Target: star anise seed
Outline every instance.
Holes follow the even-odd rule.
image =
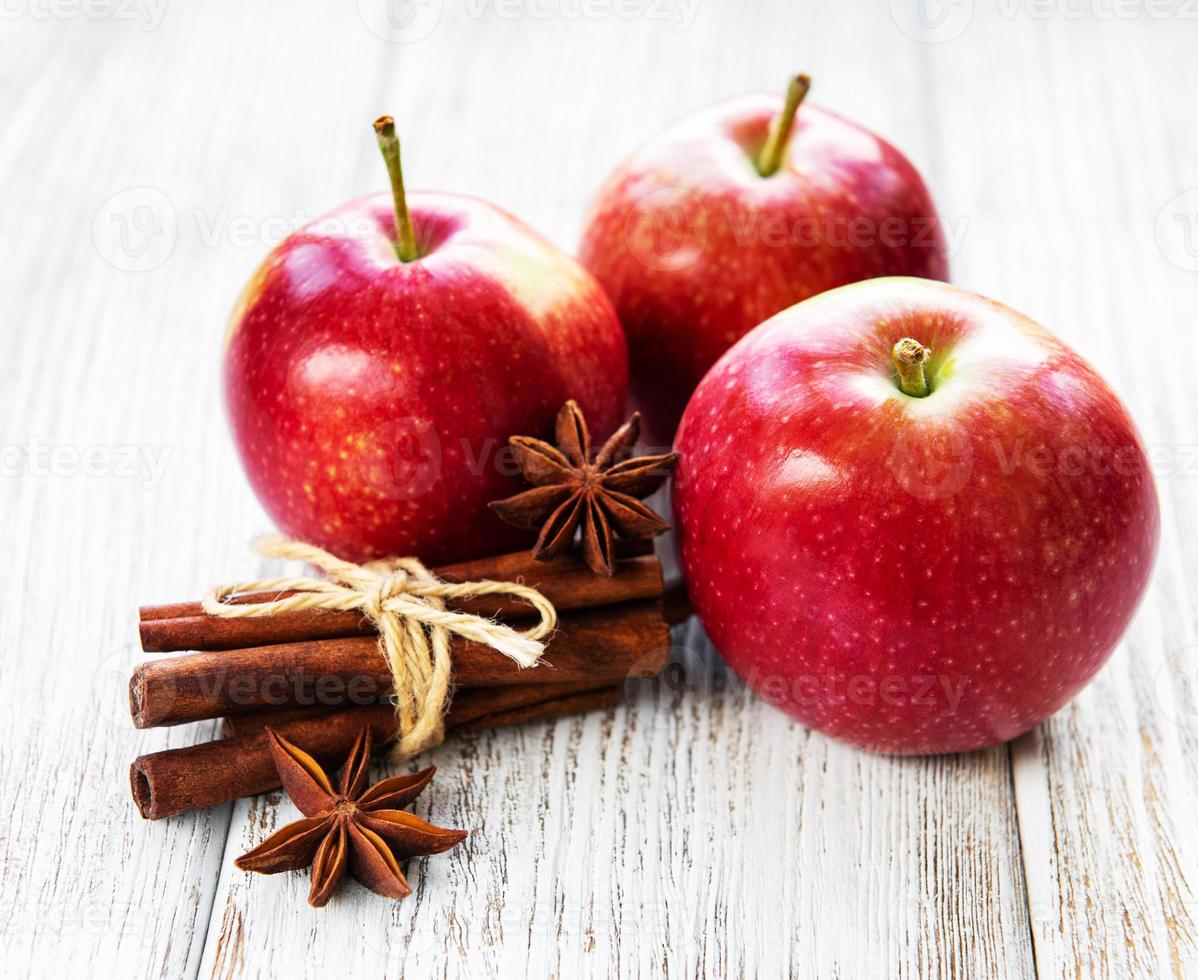
[[[398,862],[406,858],[440,853],[463,841],[468,832],[437,827],[399,808],[413,801],[431,780],[435,766],[413,775],[389,778],[365,789],[373,739],[369,728],[362,729],[334,783],[313,757],[268,728],[270,751],[284,788],[305,818],[285,826],[234,862],[239,869],[269,874],[312,866],[309,902],[313,907],[325,906],[348,867],[355,878],[375,893],[400,900],[412,892]]]
[[[678,453],[623,458],[635,444],[640,432],[640,415],[636,413],[609,438],[592,460],[589,433],[580,407],[572,399],[561,408],[556,421],[556,447],[538,439],[517,435],[510,440],[518,466],[533,489],[490,505],[501,519],[518,527],[541,530],[532,553],[537,560],[550,561],[571,547],[581,525],[583,558],[594,572],[607,575],[614,574],[614,539],[648,539],[669,530],[669,525],[640,500],[654,492],[667,478],[678,461]]]

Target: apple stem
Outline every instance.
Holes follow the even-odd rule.
[[[780,114],[772,121],[768,136],[757,160],[757,170],[762,177],[769,177],[776,173],[780,167],[793,126],[798,108],[809,91],[811,84],[811,77],[805,74],[799,74],[790,80],[784,106]]]
[[[926,378],[924,366],[933,351],[912,338],[903,338],[896,343],[892,350],[892,358],[898,374],[900,389],[906,394],[913,397],[926,397],[931,391]]]
[[[396,251],[399,258],[406,263],[419,258],[419,249],[406,199],[401,164],[400,144],[392,116],[382,115],[373,124],[380,149],[385,160],[393,192],[397,240]]]

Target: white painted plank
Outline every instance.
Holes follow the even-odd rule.
[[[1042,976],[1186,976],[1198,969],[1198,911],[1194,891],[1198,810],[1195,777],[1195,719],[1185,703],[1193,681],[1195,567],[1191,556],[1198,510],[1198,466],[1191,460],[1198,422],[1189,378],[1198,354],[1191,326],[1195,276],[1172,266],[1154,238],[1158,212],[1179,192],[1198,183],[1198,147],[1176,94],[1197,82],[1192,56],[1198,21],[1089,16],[1036,18],[1017,5],[1015,17],[978,5],[967,31],[932,49],[933,99],[943,132],[954,136],[954,164],[943,186],[970,213],[970,231],[957,268],[960,281],[1024,310],[1067,339],[1095,363],[1125,397],[1160,465],[1163,537],[1158,570],[1144,606],[1111,662],[1091,687],[1044,726],[1013,745],[1014,778],[1037,965]]]
[[[116,20],[6,21],[0,31],[0,83],[16,96],[0,144],[0,179],[17,203],[0,214],[7,329],[0,336],[0,444],[139,449],[136,477],[39,476],[32,465],[0,481],[0,584],[0,670],[22,702],[0,716],[7,958],[13,972],[84,974],[104,966],[129,975],[318,976],[341,973],[597,975],[1022,976],[1043,975],[1184,975],[1194,964],[1195,723],[1183,684],[1196,636],[1195,471],[1183,472],[1182,447],[1198,444],[1192,395],[1194,274],[1167,264],[1153,239],[1157,212],[1198,179],[1198,155],[1184,92],[1193,89],[1192,25],[995,16],[978,5],[965,32],[946,44],[921,45],[898,29],[888,3],[744,4],[703,0],[683,32],[681,4],[665,5],[666,19],[504,19],[494,7],[444,0],[436,30],[415,45],[385,45],[366,29],[353,6],[289,7],[287,14],[230,2],[169,8],[156,31]],[[725,94],[777,85],[796,66],[816,74],[816,99],[875,127],[907,151],[929,178],[945,216],[966,232],[955,258],[958,280],[1027,310],[1085,351],[1126,395],[1150,442],[1173,454],[1174,475],[1162,480],[1166,534],[1154,589],[1127,642],[1093,688],[1037,734],[1005,750],[954,759],[892,760],[862,754],[809,734],[728,684],[696,629],[686,635],[694,687],[675,700],[454,741],[432,756],[442,770],[418,813],[476,831],[464,847],[411,868],[417,894],[395,906],[352,887],[322,912],[305,907],[306,874],[252,878],[230,862],[296,811],[275,795],[148,826],[128,804],[124,769],[136,753],[208,737],[204,730],[133,733],[119,703],[138,602],[194,595],[215,577],[255,571],[242,543],[264,524],[227,443],[216,381],[227,308],[283,220],[383,186],[367,124],[384,109],[400,118],[411,185],[474,192],[509,208],[569,248],[588,199],[611,164],[670,120]],[[92,246],[91,223],[114,192],[147,186],[157,228],[175,228],[174,249],[149,272],[120,272]],[[160,481],[145,462],[170,449]]]
[[[432,757],[443,768],[421,813],[449,825],[477,828],[467,846],[416,865],[417,895],[393,908],[354,887],[319,913],[302,906],[308,878],[254,880],[229,869],[232,858],[296,813],[289,803],[237,805],[202,973],[263,976],[278,972],[280,950],[293,950],[287,970],[312,977],[343,969],[424,975],[776,974],[789,970],[809,976],[909,974],[951,975],[961,965],[992,977],[1027,974],[1031,955],[1006,752],[926,764],[867,757],[809,734],[741,692],[710,692],[706,682],[667,705],[639,704],[607,714],[448,744]],[[588,198],[618,158],[672,119],[726,94],[780,85],[795,67],[812,67],[824,100],[877,125],[918,159],[933,154],[924,109],[892,83],[877,53],[893,43],[893,27],[856,8],[773,6],[767,10],[704,2],[690,31],[678,38],[666,22],[473,19],[448,2],[438,29],[425,40],[396,50],[386,88],[403,132],[409,183],[481,194],[518,214],[568,248],[574,242]],[[368,151],[358,189],[380,187],[382,172]],[[917,75],[921,51],[903,50],[902,71]],[[696,631],[690,659],[712,657]],[[848,51],[829,40],[851,34],[859,39]]]
[[[284,199],[328,204],[349,190],[339,146],[354,148],[378,76],[365,55],[342,58],[326,38],[331,59],[282,78],[266,56],[277,50],[303,51],[323,26],[316,8],[277,20],[231,3],[189,10],[173,7],[156,32],[114,19],[17,16],[0,24],[9,123],[0,134],[0,160],[6,192],[2,278],[4,302],[0,436],[12,472],[0,481],[0,578],[7,598],[0,613],[0,668],[12,693],[3,720],[5,970],[13,975],[192,975],[198,968],[232,811],[228,806],[154,825],[142,822],[128,799],[127,766],[138,753],[211,737],[211,727],[136,734],[128,721],[123,688],[132,662],[136,605],[147,598],[195,595],[217,573],[250,571],[243,541],[263,520],[238,474],[217,399],[219,346],[232,298],[262,251],[208,243],[196,211],[270,216]],[[127,254],[93,244],[93,223],[105,231],[118,214],[104,203],[118,191],[151,187],[141,198],[118,197],[117,209],[147,203],[149,239],[131,238]],[[147,240],[153,269],[129,273]],[[268,115],[279,129],[267,144],[259,122]],[[282,155],[311,160],[302,166],[273,167]],[[147,463],[164,452],[166,471],[156,474]],[[92,476],[79,471],[88,449]],[[287,123],[300,137],[284,142]],[[342,84],[362,95],[347,99]]]

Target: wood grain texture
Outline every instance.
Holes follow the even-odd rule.
[[[1191,553],[1198,527],[1198,461],[1194,402],[1188,379],[1198,361],[1198,344],[1187,325],[1198,279],[1168,261],[1184,240],[1157,240],[1157,217],[1174,196],[1198,184],[1198,141],[1172,93],[1198,80],[1191,57],[1198,21],[1154,22],[1147,18],[1007,19],[979,4],[968,32],[960,40],[935,46],[928,69],[938,125],[954,138],[953,166],[939,186],[954,199],[970,203],[969,230],[955,268],[956,281],[1005,300],[1044,323],[1085,354],[1124,396],[1153,455],[1162,500],[1163,546],[1145,604],[1109,665],[1078,699],[1012,748],[1013,774],[1039,975],[1190,977],[1198,967],[1195,736],[1198,726],[1190,696],[1195,675],[1195,567]],[[1017,154],[995,146],[993,134],[1036,133]],[[1002,94],[962,81],[1002,76]],[[976,31],[987,44],[965,43]]]
[[[418,43],[386,44],[368,29],[382,4],[150,4],[135,16],[33,16],[33,4],[0,21],[0,83],[8,113],[0,137],[0,303],[0,590],[0,673],[13,693],[0,716],[0,833],[6,974],[44,976],[550,976],[1192,976],[1198,969],[1198,675],[1198,418],[1192,386],[1198,224],[1198,172],[1193,18],[1107,15],[1111,4],[958,3],[922,27],[900,0],[665,2],[638,16],[570,16],[578,4],[536,4],[537,17],[481,0],[428,0],[440,19]],[[136,606],[196,594],[214,581],[268,572],[244,547],[267,524],[240,475],[222,417],[217,374],[225,317],[266,248],[294,222],[385,184],[368,123],[383,110],[400,120],[409,185],[479,194],[572,248],[591,192],[626,151],[688,111],[731,93],[778,86],[797,67],[815,75],[813,96],[896,141],[924,172],[951,230],[955,280],[1028,312],[1083,351],[1126,398],[1158,460],[1165,527],[1159,566],[1144,609],[1099,680],[1056,717],[1009,748],[957,758],[895,760],[859,753],[805,731],[740,690],[694,625],[677,631],[673,687],[630,691],[626,705],[584,717],[456,738],[429,757],[441,771],[417,813],[475,833],[461,848],[410,867],[415,895],[390,905],[353,886],[322,912],[306,907],[307,875],[247,876],[231,860],[296,815],[275,793],[152,825],[139,820],[127,795],[126,768],[137,754],[214,738],[216,726],[136,733],[128,722],[123,686],[136,659]]]

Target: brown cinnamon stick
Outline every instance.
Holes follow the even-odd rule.
[[[375,638],[363,636],[314,640],[234,650],[202,652],[147,662],[137,667],[130,682],[130,710],[137,728],[181,723],[294,705],[325,706],[377,703],[391,691],[391,675],[378,651]],[[597,686],[620,682],[631,673],[644,676],[659,672],[668,654],[669,635],[659,599],[566,614],[561,618],[559,628],[548,643],[542,665],[522,670],[508,658],[485,645],[455,639],[452,649],[454,683],[461,688],[582,682]]]
[[[141,756],[130,767],[130,781],[134,800],[143,818],[156,819],[270,790],[280,785],[264,732],[258,731],[229,738]],[[536,688],[510,687],[486,693],[489,701],[460,709],[463,713],[455,723],[452,706],[447,720],[452,731],[489,729],[605,708],[618,704],[624,691],[619,684],[583,691],[551,690],[549,686]],[[364,725],[372,728],[376,744],[383,744],[395,736],[394,714],[388,705],[352,708],[322,716],[282,722],[276,730],[319,759],[331,761],[343,757]]]
[[[293,706],[286,706],[278,709],[267,709],[246,714],[226,716],[221,722],[220,733],[222,738],[231,738],[263,731],[267,726],[279,730],[282,726],[295,721],[316,719],[347,710],[345,707],[315,706],[311,707]]]
[[[668,625],[674,626],[684,622],[695,613],[688,595],[685,582],[680,580],[668,586],[663,593],[663,615]]]
[[[539,563],[526,551],[436,568],[433,573],[450,583],[482,580],[519,581],[538,589],[560,612],[602,606],[662,595],[663,587],[661,564],[653,554],[644,554],[647,542],[630,542],[613,577],[596,575],[575,555]],[[303,610],[266,617],[230,619],[205,615],[199,601],[141,607],[140,632],[143,649],[148,652],[235,649],[277,643],[374,634],[373,626],[357,612]],[[455,602],[455,608],[482,616],[516,618],[529,615],[530,609],[525,603],[501,596],[485,596]],[[269,601],[287,593],[260,593],[235,597],[234,603]]]
[[[522,685],[486,688],[459,688],[453,693],[445,718],[446,730],[460,730],[492,715],[539,706],[543,703],[597,689],[596,685],[590,681],[552,684]],[[221,736],[227,738],[260,732],[269,727],[279,730],[283,726],[292,722],[333,715],[347,708],[309,708],[292,706],[227,717],[222,720]]]

